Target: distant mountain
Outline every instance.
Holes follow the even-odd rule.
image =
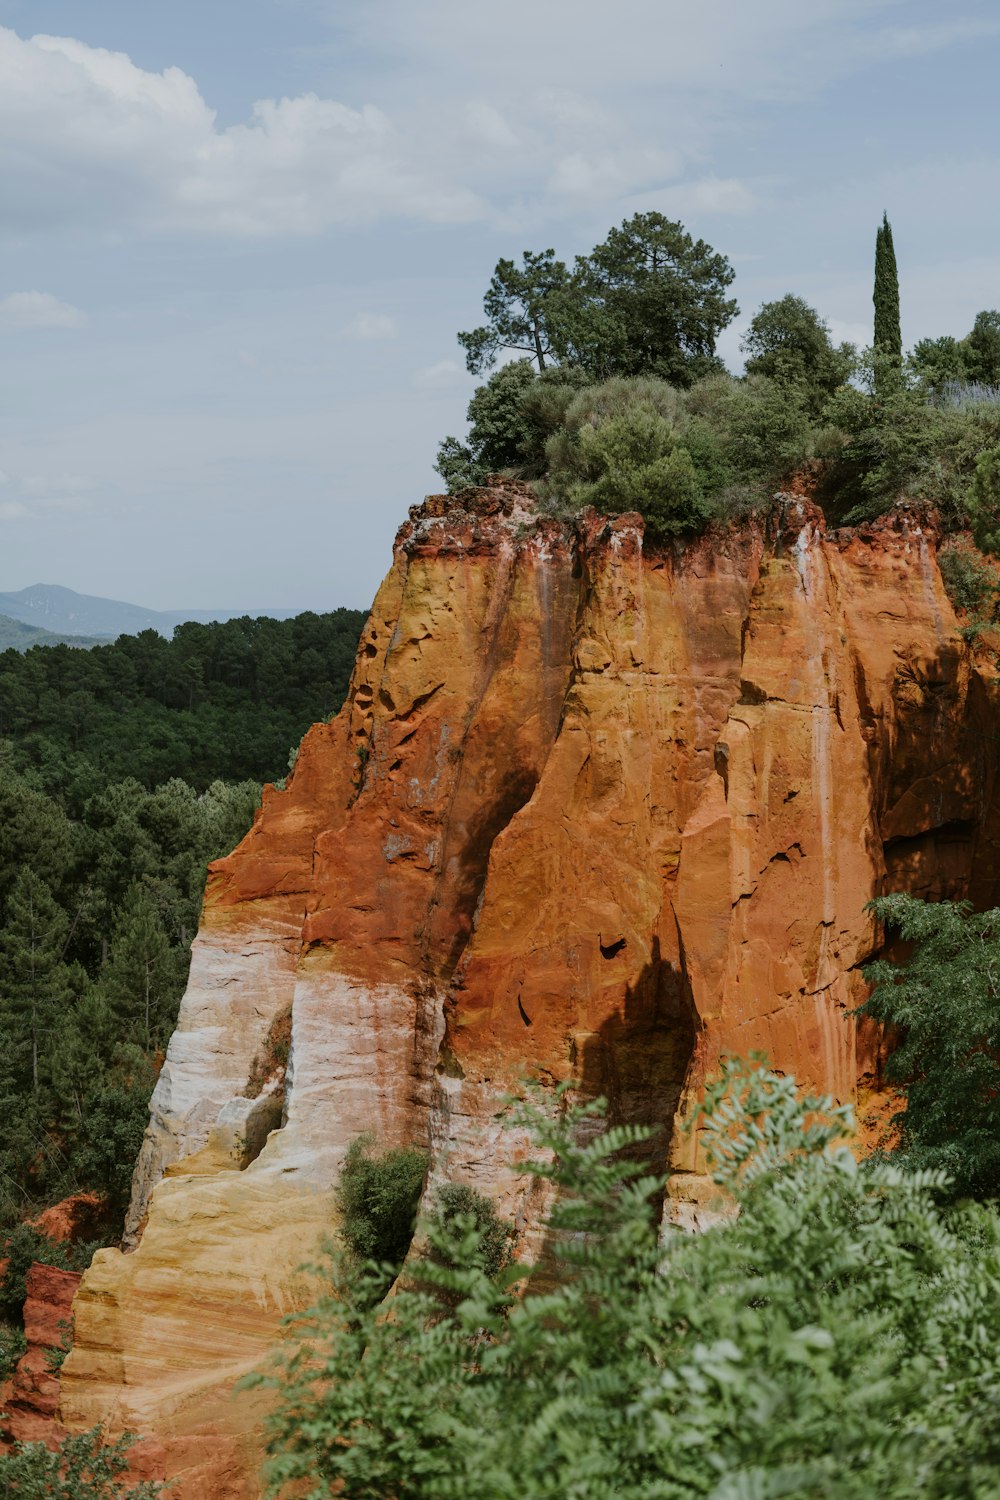
[[[0,652],[12,648],[23,652],[35,645],[44,645],[51,646],[60,644],[87,649],[103,642],[100,638],[77,635],[56,633],[29,625],[5,615],[0,614]]]
[[[177,625],[189,621],[205,623],[236,618],[243,614],[267,614],[276,619],[292,618],[298,611],[152,610],[130,603],[81,594],[59,585],[36,584],[18,592],[0,593],[0,613],[14,620],[52,633],[113,639],[122,634],[135,634],[146,629],[153,629],[169,638]]]

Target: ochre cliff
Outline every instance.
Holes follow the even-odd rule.
[[[234,1381],[267,1357],[282,1316],[309,1293],[300,1268],[333,1222],[331,1188],[346,1146],[361,1131],[431,1146],[431,1178],[471,1182],[519,1224],[522,1253],[536,1254],[544,1205],[516,1168],[529,1146],[505,1120],[503,1100],[527,1072],[607,1097],[611,1117],[653,1126],[652,1158],[671,1172],[666,1214],[694,1224],[712,1197],[695,1138],[677,1127],[722,1055],[764,1050],[777,1066],[866,1110],[878,1081],[874,1037],[859,1035],[849,1012],[864,993],[859,969],[877,943],[864,903],[887,887],[994,902],[996,686],[962,641],[936,565],[933,522],[905,509],[866,529],[828,534],[808,499],[786,496],[770,522],[717,530],[682,548],[646,549],[638,517],[539,519],[526,492],[502,486],[415,509],[397,537],[394,564],[374,604],[343,713],[307,734],[286,791],[268,790],[256,825],[236,853],[212,867],[187,995],[155,1096],[128,1228],[132,1252],[100,1251],[75,1301],[76,1344],[63,1370],[62,1420],[74,1430],[98,1421],[144,1433],[147,1469],[180,1475],[182,1495],[254,1495],[260,1397],[232,1396]],[[291,1055],[251,1100],[271,1027],[291,1010]]]

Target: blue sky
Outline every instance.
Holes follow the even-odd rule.
[[[482,292],[497,257],[553,245],[564,258],[589,249],[628,214],[656,207],[731,258],[743,316],[719,347],[737,369],[740,328],[762,301],[794,291],[816,305],[839,337],[868,338],[874,230],[887,208],[900,264],[904,339],[967,331],[977,310],[1000,305],[1000,161],[996,144],[1000,6],[959,0],[947,8],[917,0],[509,0],[177,0],[156,6],[110,0],[0,0],[0,591],[44,581],[166,608],[321,608],[368,605],[407,507],[436,486],[433,452],[444,433],[460,433],[471,385],[453,334],[478,322]]]

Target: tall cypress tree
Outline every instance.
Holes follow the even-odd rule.
[[[878,228],[876,239],[874,291],[874,351],[877,389],[881,395],[894,384],[902,367],[902,346],[898,276],[891,227],[884,211],[882,225]]]

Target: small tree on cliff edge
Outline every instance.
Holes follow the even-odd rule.
[[[878,229],[876,239],[874,292],[874,348],[877,392],[881,395],[889,393],[897,383],[902,366],[902,346],[898,276],[891,226],[884,211],[882,224]]]

